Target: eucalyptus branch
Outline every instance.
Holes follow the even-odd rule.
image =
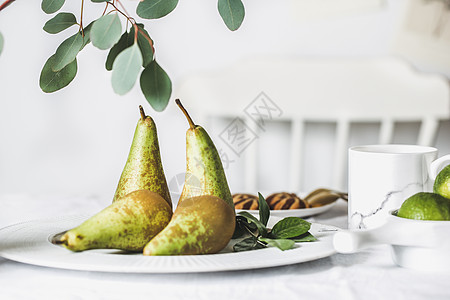
[[[121,6],[123,11],[128,15],[130,15],[127,11],[126,9],[121,2],[122,1],[117,0],[114,2],[116,2]]]
[[[80,22],[79,24],[81,32],[83,37],[85,36],[83,26],[83,18],[84,4],[84,0],[81,0],[81,9]]]
[[[42,90],[47,93],[53,93],[67,86],[75,77],[77,73],[77,55],[89,43],[102,50],[110,49],[104,66],[108,71],[112,71],[111,79],[112,87],[117,94],[123,95],[129,92],[135,84],[138,77],[142,92],[145,98],[156,111],[163,111],[167,105],[172,93],[172,83],[168,75],[155,59],[155,50],[153,41],[143,24],[137,22],[127,11],[122,0],[114,0],[92,1],[99,3],[105,3],[104,11],[100,17],[94,20],[86,27],[85,11],[89,5],[86,0],[80,0],[81,4],[78,23],[74,14],[70,12],[62,12],[51,17],[44,25],[44,31],[51,34],[56,34],[76,24],[79,29],[77,33],[63,41],[56,51],[47,61],[42,69],[39,84]],[[163,1],[141,1],[137,4],[136,11],[137,16],[144,19],[159,19],[172,12],[180,0],[165,0]],[[229,8],[229,0],[216,0],[218,4],[218,11],[226,26],[231,30],[236,30],[241,24],[245,14],[244,8],[241,0],[233,0],[234,5]],[[42,10],[49,15],[57,13],[68,0],[40,0]],[[16,0],[0,0],[0,11]],[[122,17],[126,18],[125,33],[121,22]],[[80,40],[80,33],[84,37]],[[133,35],[130,30],[134,30]]]
[[[130,17],[126,11],[124,12],[119,9],[114,3],[110,2],[109,2],[111,6],[113,6],[115,10],[124,16],[127,20],[128,21],[132,24],[135,24],[136,23],[134,18]]]
[[[0,11],[7,7],[8,6],[13,2],[16,0],[8,0],[4,1],[1,5],[0,3]]]

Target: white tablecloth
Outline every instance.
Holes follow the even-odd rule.
[[[450,273],[438,274],[411,270],[398,267],[391,261],[389,246],[379,246],[354,254],[336,254],[329,257],[310,262],[279,267],[241,271],[206,273],[174,274],[131,274],[76,271],[41,267],[15,262],[0,257],[0,299],[151,299],[156,296],[162,299],[280,299],[408,299],[450,299]],[[78,213],[95,213],[109,204],[95,197],[18,195],[2,195],[0,199],[0,227],[27,220]],[[346,212],[348,203],[341,201],[329,211],[307,220],[345,228],[347,221]]]

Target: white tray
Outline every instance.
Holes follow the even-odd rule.
[[[14,261],[41,266],[76,270],[110,272],[141,273],[176,273],[205,272],[252,269],[279,266],[310,261],[329,256],[335,253],[332,243],[332,235],[340,229],[331,226],[313,223],[310,232],[318,238],[318,242],[298,243],[294,249],[283,251],[272,247],[264,249],[242,252],[232,252],[232,246],[236,241],[232,240],[229,244],[221,253],[208,255],[172,256],[160,256],[150,257],[139,254],[131,254],[118,250],[92,250],[76,253],[51,243],[52,237],[56,234],[77,226],[90,216],[66,216],[42,220],[28,221],[0,229],[0,256]],[[271,217],[268,225],[272,226],[280,218]]]

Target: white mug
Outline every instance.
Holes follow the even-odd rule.
[[[450,154],[437,159],[438,152],[437,148],[415,145],[371,145],[350,147],[349,151],[348,224],[349,229],[368,229],[378,227],[385,223],[389,210],[398,209],[405,200],[412,195],[419,192],[431,192],[434,180],[443,166],[450,163]]]

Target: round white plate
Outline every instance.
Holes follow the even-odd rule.
[[[338,201],[335,201],[331,203],[330,204],[318,207],[298,209],[276,210],[270,210],[270,214],[271,216],[284,218],[285,217],[306,217],[316,215],[327,211],[333,207],[337,202]],[[240,212],[245,211],[257,216],[259,215],[259,210],[248,210],[236,209],[236,213]]]
[[[158,256],[150,257],[139,254],[131,254],[118,250],[92,250],[75,253],[57,245],[52,244],[51,240],[54,235],[77,226],[90,216],[67,216],[48,219],[25,222],[13,225],[0,230],[0,256],[11,260],[35,265],[58,268],[89,271],[139,273],[177,273],[206,272],[251,269],[279,266],[310,261],[329,256],[336,253],[332,244],[332,235],[340,229],[332,226],[313,223],[310,232],[319,239],[315,242],[303,243],[297,243],[294,249],[283,251],[272,247],[264,249],[241,252],[232,252],[232,246],[237,240],[233,240],[221,253],[206,255],[174,256]],[[268,225],[272,226],[279,218],[271,218]]]

